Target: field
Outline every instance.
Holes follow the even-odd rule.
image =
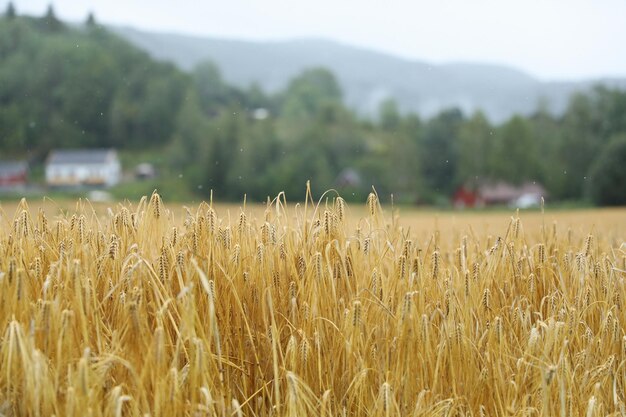
[[[281,196],[266,206],[201,204],[192,207],[168,206],[155,194],[136,203],[93,206],[85,202],[7,203],[0,205],[0,415],[18,416],[502,416],[626,416],[626,312],[626,210],[439,213],[382,207],[373,193],[361,206],[349,206],[339,197],[287,205]]]

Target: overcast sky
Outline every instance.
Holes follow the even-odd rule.
[[[468,61],[511,65],[544,79],[576,79],[606,76],[626,76],[626,0],[432,0],[427,2],[420,0],[208,0],[53,0],[55,11],[61,19],[82,21],[89,11],[94,11],[97,21],[151,30],[255,40],[319,37],[379,50],[408,58],[433,62]],[[13,0],[19,13],[42,14],[51,0]],[[0,0],[0,5],[6,6],[8,0]]]

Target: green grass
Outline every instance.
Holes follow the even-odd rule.
[[[167,201],[188,202],[199,201],[202,199],[191,191],[188,185],[183,178],[165,178],[161,177],[148,180],[127,182],[121,183],[107,190],[115,200],[136,200],[145,195],[150,195],[156,189]]]
[[[141,163],[150,163],[160,172],[164,172],[168,171],[168,167],[167,148],[147,148],[149,149],[133,150],[118,150],[118,156],[124,171],[130,173],[134,172],[135,167]]]

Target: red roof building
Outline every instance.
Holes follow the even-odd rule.
[[[539,205],[542,198],[547,197],[547,191],[540,185],[536,183],[525,183],[519,186],[515,186],[505,182],[482,183],[476,188],[465,186],[459,187],[452,198],[452,202],[455,208],[480,207],[487,205],[503,205],[516,206],[522,208],[526,208]]]
[[[479,195],[475,190],[471,190],[470,187],[462,186],[458,188],[453,197],[453,203],[454,207],[460,209],[468,207],[473,207],[482,206],[483,203]]]
[[[486,205],[504,205],[509,204],[520,196],[520,192],[518,188],[510,184],[503,182],[499,182],[495,183],[486,183],[479,186],[477,191]]]
[[[17,188],[25,186],[28,178],[28,164],[24,161],[8,161],[6,162],[0,162],[0,188],[6,189]]]

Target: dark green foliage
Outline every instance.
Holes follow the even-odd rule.
[[[464,123],[459,132],[459,152],[460,156],[457,175],[460,182],[473,182],[493,177],[494,175],[494,166],[498,162],[489,160],[489,157],[494,154],[494,146],[495,142],[494,133],[494,129],[486,118],[481,112],[476,113]]]
[[[535,180],[546,186],[552,199],[582,199],[584,184],[588,184],[587,193],[598,204],[623,204],[624,138],[626,131],[626,92],[598,87],[591,94],[574,96],[564,116],[555,118],[542,105],[532,117],[516,116],[496,127],[480,111],[467,118],[457,109],[446,110],[426,121],[413,114],[402,114],[394,100],[381,102],[378,116],[366,121],[343,105],[341,89],[334,75],[324,68],[311,68],[293,79],[283,92],[269,96],[254,84],[244,90],[227,85],[216,65],[203,62],[187,75],[168,63],[157,62],[100,26],[91,13],[82,27],[73,27],[58,20],[51,6],[41,18],[19,17],[10,3],[0,23],[0,158],[15,156],[41,162],[50,149],[60,147],[115,147],[132,155],[150,151],[160,155],[158,167],[162,179],[139,188],[157,186],[159,181],[184,195],[207,197],[212,189],[218,198],[240,200],[245,193],[252,200],[261,201],[284,190],[290,199],[301,199],[306,182],[311,179],[316,194],[335,188],[346,198],[362,201],[374,185],[383,201],[392,193],[396,202],[446,202],[459,185],[502,180],[517,184]],[[119,193],[135,189],[131,186],[118,188]]]
[[[560,172],[554,174],[562,176],[561,184],[553,188],[557,197],[571,199],[580,198],[583,192],[584,178],[587,174],[594,159],[605,147],[609,138],[616,134],[626,132],[626,91],[610,90],[600,86],[595,89],[592,94],[586,95],[579,94],[572,97],[568,109],[560,124],[560,137],[557,141],[558,145],[553,160],[553,171],[557,166]]]
[[[57,18],[52,4],[49,4],[45,15],[41,21],[41,27],[45,30],[49,32],[57,32],[61,31],[65,29],[65,25]]]
[[[460,129],[464,121],[462,113],[456,108],[443,112],[433,119],[429,121],[425,128],[424,136],[421,143],[423,151],[421,159],[422,173],[427,187],[439,193],[450,194],[458,184],[457,169],[459,157],[459,137]]]
[[[594,161],[589,172],[587,187],[587,193],[594,203],[601,205],[626,205],[626,134],[622,134],[611,139]]]
[[[210,62],[205,62],[198,65],[193,72],[193,77],[194,85],[199,97],[201,107],[207,115],[216,115],[219,111],[219,109],[232,104],[236,101],[236,91],[224,83],[219,70],[216,65]]]
[[[68,28],[58,20],[51,6],[43,18],[17,18],[0,22],[0,135],[3,150],[10,152],[25,149],[42,158],[50,148],[79,146],[92,147],[134,147],[162,145],[170,141],[183,93],[189,84],[188,78],[169,64],[156,63],[145,54],[97,26],[89,27],[89,31]]]
[[[92,28],[96,26],[97,25],[96,23],[94,14],[91,12],[90,12],[87,17],[85,25],[90,28]]]
[[[9,19],[12,19],[16,17],[16,11],[14,6],[12,2],[9,2],[7,6],[7,8],[5,12],[5,17]]]
[[[381,128],[388,131],[392,131],[399,128],[401,121],[401,115],[398,108],[397,104],[393,99],[389,99],[382,102],[379,108],[379,120]]]
[[[496,139],[493,144],[494,148],[492,151],[494,155],[491,162],[490,176],[496,178],[515,184],[519,184],[525,181],[536,179],[539,174],[538,167],[538,155],[536,143],[536,136],[533,136],[532,129],[529,121],[520,116],[515,116],[498,129]]]
[[[291,123],[295,124],[308,123],[316,119],[329,122],[333,121],[334,113],[337,105],[341,104],[341,92],[338,84],[332,73],[325,69],[317,68],[307,70],[291,81],[284,94],[283,102],[281,110],[281,116]]]

